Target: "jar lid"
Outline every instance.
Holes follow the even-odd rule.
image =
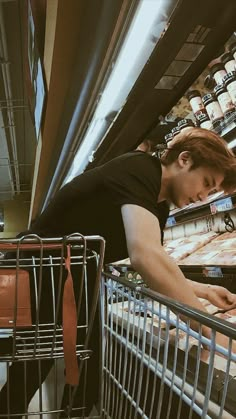
[[[225,64],[229,61],[235,60],[234,59],[234,58],[231,52],[227,52],[221,56],[221,61],[224,65]]]
[[[192,98],[197,97],[201,97],[201,95],[199,91],[197,90],[190,90],[192,91],[188,91],[186,94],[186,98],[190,101]]]
[[[180,132],[180,128],[177,126],[173,128],[171,132],[173,132],[171,133],[175,135],[178,134]]]
[[[236,42],[233,42],[233,43],[229,45],[229,48],[232,53],[234,53],[236,50]]]
[[[215,92],[216,96],[222,93],[226,92],[225,86],[222,84],[218,84],[214,89],[214,94]]]
[[[194,114],[195,117],[198,122],[200,117],[201,119],[203,114],[205,116],[207,116],[208,119],[209,117],[205,108],[204,109],[195,113]]]
[[[213,77],[216,72],[223,70],[225,71],[225,69],[222,63],[217,63],[215,64],[211,67],[210,72],[212,76]]]
[[[171,132],[167,134],[166,134],[164,138],[165,138],[166,143],[172,139],[173,138],[173,134]]]
[[[194,127],[195,125],[193,121],[192,120],[192,119],[185,118],[181,120],[178,123],[178,127],[181,128],[188,126],[190,126]]]
[[[227,85],[228,83],[233,81],[236,80],[236,71],[232,71],[228,73],[223,77],[223,83]]]
[[[202,113],[198,115],[198,118],[197,118],[200,123],[203,122],[210,121],[210,119],[208,115],[204,113]]]
[[[204,95],[202,99],[204,105],[206,105],[210,102],[215,101],[217,100],[214,93],[209,93],[205,95]]]
[[[166,134],[164,138],[167,139],[172,138],[173,134],[171,132],[167,134]]]

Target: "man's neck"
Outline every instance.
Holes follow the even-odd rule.
[[[165,200],[169,201],[169,193],[168,195],[170,181],[172,176],[172,169],[170,164],[170,166],[166,166],[162,165],[162,170],[161,187],[160,192],[158,198],[158,202],[161,202]]]

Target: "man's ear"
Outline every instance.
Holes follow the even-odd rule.
[[[187,167],[185,166],[191,167],[193,163],[190,152],[188,151],[182,151],[179,155],[177,161],[178,159],[178,163],[180,167]]]

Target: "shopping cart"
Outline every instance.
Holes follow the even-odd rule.
[[[83,236],[79,234],[75,234],[62,238],[41,238],[36,235],[28,235],[19,239],[5,240],[0,240],[0,250],[4,256],[0,261],[0,270],[16,268],[16,273],[23,269],[29,272],[31,301],[32,324],[27,327],[17,327],[17,307],[15,307],[13,322],[7,327],[0,327],[0,404],[0,418],[11,418],[32,417],[36,418],[83,417],[87,416],[89,407],[86,403],[91,384],[88,379],[89,364],[94,357],[99,361],[96,367],[98,374],[94,371],[92,385],[96,385],[95,376],[102,372],[99,348],[100,343],[96,341],[96,354],[91,346],[92,328],[95,321],[100,328],[99,315],[96,309],[98,299],[104,252],[104,240],[98,236]],[[70,265],[73,279],[77,313],[77,330],[76,353],[78,358],[80,382],[79,387],[64,385],[65,381],[64,372],[64,363],[62,313],[63,290],[67,275],[65,264],[68,247],[70,251]],[[17,287],[21,287],[18,273],[16,277]],[[96,382],[100,392],[99,375]],[[101,417],[99,412],[92,417]]]
[[[135,284],[113,274],[105,274],[103,279],[102,292],[104,311],[103,322],[104,332],[103,383],[103,417],[115,419],[132,419],[140,418],[153,419],[222,418],[227,419],[236,417],[236,355],[231,351],[232,343],[236,338],[236,327],[230,323],[184,305],[158,294],[143,286]],[[222,347],[216,344],[216,332],[222,333],[227,343],[226,347]],[[202,335],[202,325],[210,327],[212,331],[212,337],[210,341]],[[198,321],[200,325],[199,334],[190,328],[190,319]],[[184,314],[186,321],[181,321]]]

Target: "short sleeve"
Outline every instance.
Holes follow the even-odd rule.
[[[157,158],[142,152],[137,151],[129,153],[114,159],[102,167],[101,168],[102,176],[105,187],[112,200],[115,205],[133,204],[138,205],[150,211],[156,216],[158,215],[157,204],[158,196],[160,191],[161,179],[161,166],[160,162]]]

